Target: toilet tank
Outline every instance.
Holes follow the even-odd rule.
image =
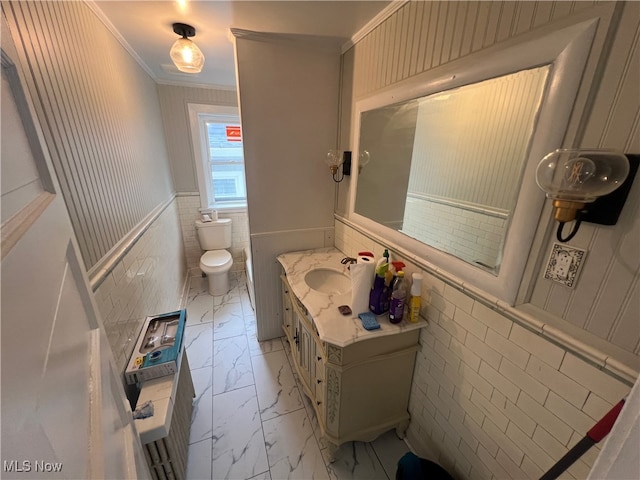
[[[196,221],[196,228],[199,242],[202,249],[207,251],[214,250],[226,249],[231,247],[232,241],[231,231],[232,223],[231,219],[226,218],[208,222]]]

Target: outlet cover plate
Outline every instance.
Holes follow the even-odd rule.
[[[566,287],[571,288],[575,286],[578,277],[585,260],[587,250],[569,246],[555,242],[553,245],[545,271],[544,278],[561,284]]]

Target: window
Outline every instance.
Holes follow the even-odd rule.
[[[202,208],[214,208],[218,209],[241,208],[246,207],[246,193],[242,136],[242,132],[237,108],[206,105],[189,104],[189,113],[196,165]]]
[[[200,115],[200,120],[203,124],[206,138],[209,176],[208,180],[212,182],[211,186],[214,202],[246,201],[246,196],[244,174],[243,151],[240,125],[237,119],[233,122],[226,121],[207,115]]]

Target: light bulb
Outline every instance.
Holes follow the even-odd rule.
[[[584,157],[577,157],[566,162],[564,166],[564,181],[568,189],[578,190],[588,181],[593,177],[596,171],[596,164],[588,158]]]
[[[621,153],[611,150],[583,150],[559,149],[545,156],[539,164],[536,173],[536,180],[540,188],[545,192],[547,197],[553,199],[556,210],[555,218],[559,221],[566,222],[574,219],[577,211],[583,208],[585,203],[593,202],[599,197],[609,194],[622,185],[629,172],[629,164],[627,158]]]
[[[328,151],[328,152],[325,158],[325,162],[329,167],[333,175],[337,172],[338,168],[344,161],[343,152],[340,150],[336,150],[332,149]]]
[[[171,59],[179,70],[186,73],[200,73],[204,64],[204,56],[198,46],[192,41],[184,37],[178,39],[173,45],[170,51]]]
[[[180,51],[182,58],[185,63],[191,64],[193,61],[193,53],[190,47],[186,45],[182,47]]]

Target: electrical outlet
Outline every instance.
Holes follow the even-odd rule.
[[[574,288],[579,273],[584,262],[587,251],[582,249],[572,247],[558,243],[554,243],[547,264],[544,276],[545,279],[549,279],[570,288]]]

